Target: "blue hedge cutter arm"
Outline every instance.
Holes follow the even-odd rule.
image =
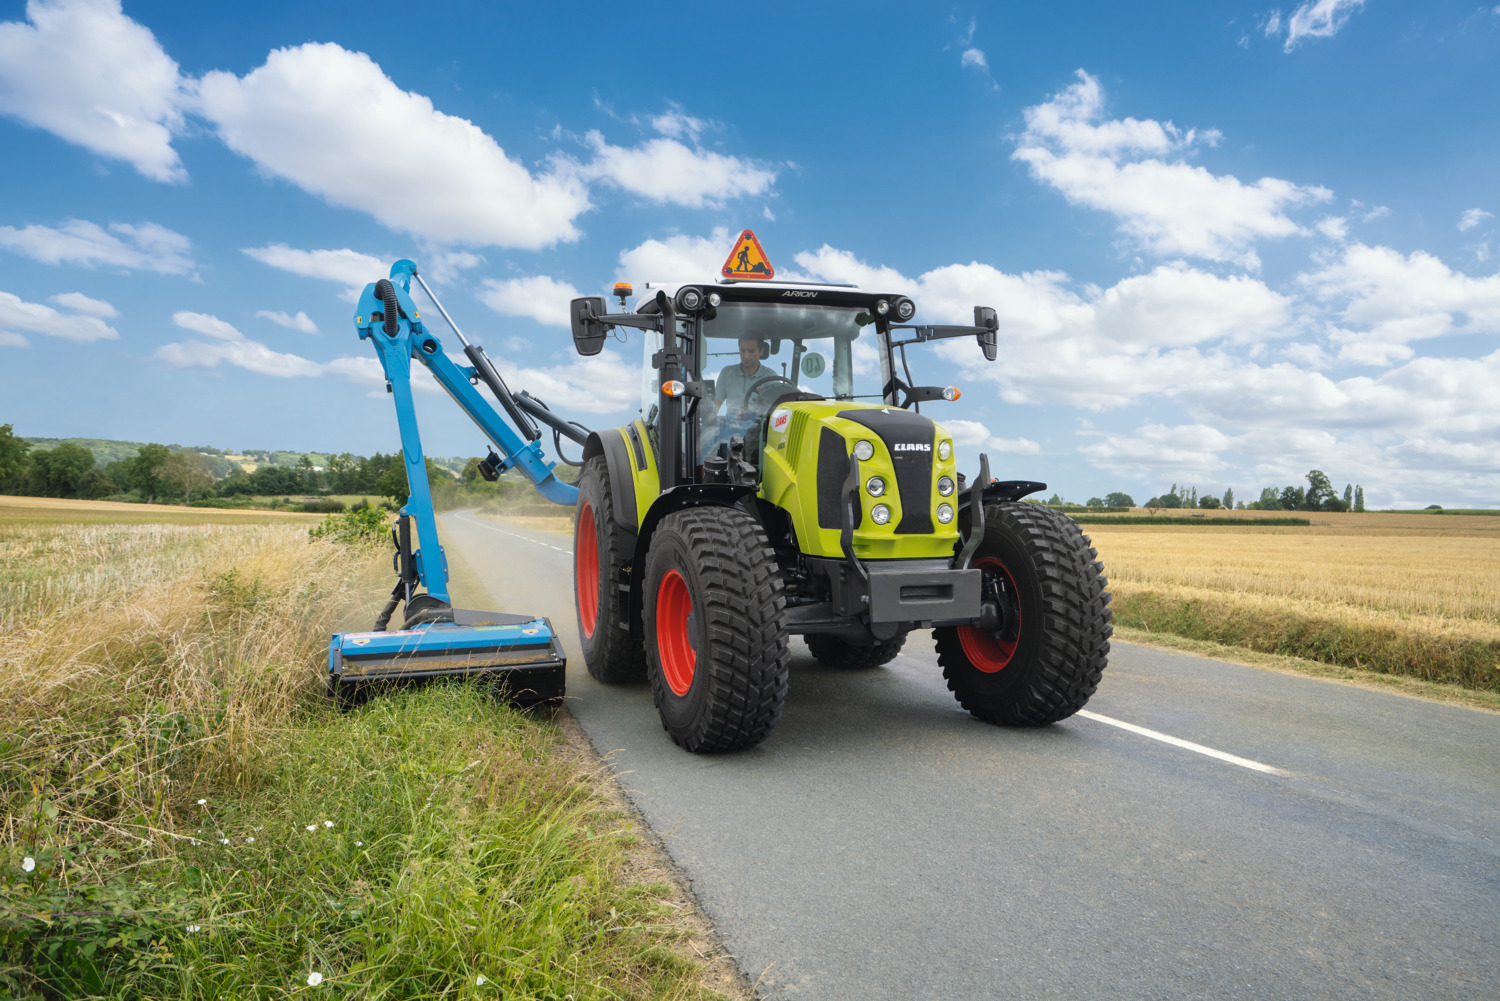
[[[527,393],[512,394],[481,347],[468,341],[408,259],[393,264],[389,278],[369,284],[361,295],[354,320],[360,339],[373,342],[395,404],[409,494],[395,526],[397,584],[372,632],[334,634],[329,647],[329,688],[335,695],[371,681],[391,683],[442,676],[493,677],[504,685],[512,701],[527,705],[564,695],[565,659],[549,621],[543,617],[452,608],[447,562],[439,537],[412,395],[412,359],[417,359],[494,444],[479,470],[492,481],[508,468],[518,469],[551,502],[572,506],[578,489],[557,479],[542,452],[537,420],[552,428],[555,442],[562,435],[582,445],[588,430],[562,420]],[[471,365],[462,367],[447,356],[438,337],[427,328],[409,292],[414,277],[462,343]],[[405,629],[391,631],[386,627],[398,604],[405,603]],[[509,423],[475,387],[483,381],[506,411]],[[414,520],[419,548],[412,548],[411,529]]]

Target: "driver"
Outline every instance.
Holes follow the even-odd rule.
[[[740,361],[738,365],[726,367],[718,376],[714,387],[715,413],[727,402],[726,416],[743,415],[750,409],[747,391],[764,378],[781,378],[778,372],[762,364],[761,359],[769,354],[770,346],[768,342],[757,337],[747,336],[739,339],[738,346]]]

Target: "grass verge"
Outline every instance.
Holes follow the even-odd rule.
[[[318,682],[329,631],[368,621],[386,552],[308,540],[304,525],[0,525],[0,803],[0,994],[20,998],[285,997],[301,993],[390,998],[693,998],[709,996],[677,941],[684,935],[667,886],[618,878],[638,837],[590,779],[559,756],[557,728],[511,710],[475,686],[438,686],[371,700],[355,712],[333,712]]]

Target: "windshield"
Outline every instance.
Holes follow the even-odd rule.
[[[856,320],[858,308],[770,303],[724,303],[703,317],[698,370],[714,383],[714,395],[699,407],[701,453],[712,455],[735,434],[743,437],[778,400],[787,393],[806,392],[830,398],[851,399],[854,394],[854,346],[862,330]],[[867,339],[875,338],[872,326]]]

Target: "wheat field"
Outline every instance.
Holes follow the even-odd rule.
[[[1391,673],[1406,674],[1486,689],[1500,689],[1500,516],[1362,515],[1317,515],[1307,528],[1085,526],[1105,565],[1119,621],[1125,625]]]

